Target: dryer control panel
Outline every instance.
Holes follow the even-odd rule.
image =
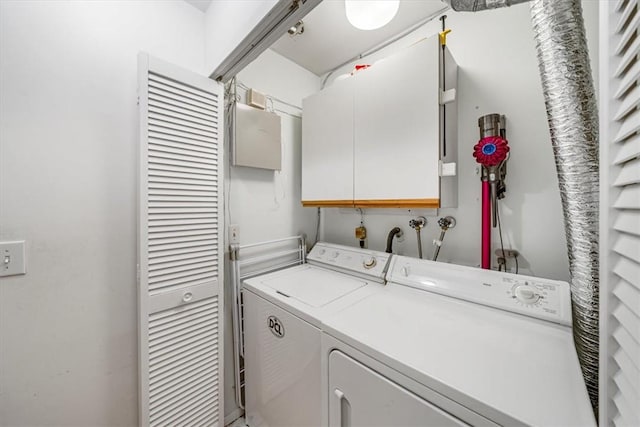
[[[358,276],[368,278],[379,282],[383,282],[391,255],[387,253],[322,242],[318,242],[312,249],[307,256],[307,260],[312,264],[321,265],[336,270],[348,272]]]
[[[388,281],[492,307],[571,326],[571,304],[569,284],[565,282],[500,272],[399,256],[394,256],[389,268]]]

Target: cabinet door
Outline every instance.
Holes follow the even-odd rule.
[[[219,229],[224,222],[222,205],[223,183],[223,86],[217,82],[155,59],[145,54],[139,54],[139,111],[140,115],[138,237],[139,283],[138,313],[139,319],[139,426],[159,426],[224,425],[223,378],[223,318],[224,308],[223,241]]]
[[[339,351],[333,350],[329,356],[329,427],[359,427],[394,426],[398,427],[419,426],[466,426],[466,424],[430,403],[379,374]]]
[[[439,201],[439,47],[437,36],[419,42],[399,53],[376,63],[370,68],[362,71],[355,76],[355,124],[354,147],[355,179],[354,184],[355,204],[365,206],[369,204],[382,205],[438,207]]]
[[[351,78],[337,83],[319,93],[309,97],[303,101],[302,142],[302,205],[348,206],[353,204],[353,82]]]

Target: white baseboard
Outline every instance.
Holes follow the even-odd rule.
[[[244,411],[240,408],[236,408],[235,410],[230,413],[225,415],[224,422],[224,426],[228,426],[240,418],[244,415]],[[236,427],[238,426],[233,426]]]

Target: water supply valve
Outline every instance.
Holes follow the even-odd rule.
[[[414,229],[419,232],[425,226],[427,222],[425,217],[421,216],[414,219],[411,219],[409,222],[410,227]]]
[[[418,257],[422,260],[422,249],[421,236],[420,231],[426,226],[427,222],[426,218],[422,216],[412,219],[409,222],[410,227],[416,230],[417,239],[418,253]]]
[[[443,231],[447,231],[447,230],[455,227],[456,223],[456,222],[455,218],[451,216],[447,216],[447,217],[440,218],[438,221],[438,225],[440,226]]]
[[[438,239],[434,239],[433,243],[435,247],[434,254],[432,260],[436,261],[446,233],[448,230],[454,228],[456,224],[455,218],[451,216],[447,216],[439,219],[438,224],[442,230]]]

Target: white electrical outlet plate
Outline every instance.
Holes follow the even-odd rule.
[[[25,241],[13,241],[9,242],[0,242],[0,277],[26,274],[25,261]]]
[[[239,225],[235,224],[231,224],[233,225],[229,225],[229,231],[228,229],[229,235],[229,244],[239,244]]]

